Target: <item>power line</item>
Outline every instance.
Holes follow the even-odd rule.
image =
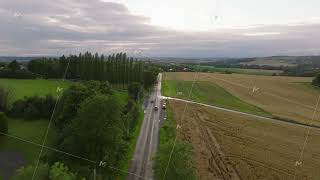
[[[49,123],[47,127],[46,132],[44,139],[42,143],[42,145],[37,161],[36,166],[33,173],[32,180],[34,180],[35,176],[40,160],[41,156],[42,156],[43,148],[43,147],[45,143],[46,142],[50,127],[51,127],[52,120],[53,120],[56,108],[60,98],[60,93],[61,93],[59,89],[59,87],[57,87],[57,91],[59,94],[57,98],[56,102],[53,109]],[[66,74],[68,70],[71,58],[69,58],[67,65],[67,66],[63,75],[62,82],[64,82],[66,77]]]
[[[296,160],[295,169],[293,180],[295,180],[298,166],[302,165],[302,161],[306,145],[307,145],[307,142],[310,135],[311,127],[308,127],[307,132],[307,134],[303,144],[302,149],[300,154],[299,159],[297,162]],[[315,107],[312,118],[310,121],[310,125],[312,125],[313,122],[317,111],[320,99],[320,94],[319,96]]]
[[[163,180],[165,179],[167,172],[168,168],[170,164],[174,149],[176,144],[177,138],[177,132],[174,140],[174,143],[171,151],[167,165],[163,176]],[[194,87],[195,82],[198,77],[198,73],[200,64],[199,62],[198,67],[196,73],[194,76],[194,77],[190,91],[188,95],[188,100],[191,97],[192,91]],[[179,121],[183,121],[186,110],[189,103],[187,101],[184,108],[184,110]],[[178,121],[177,126],[176,130],[181,128]]]

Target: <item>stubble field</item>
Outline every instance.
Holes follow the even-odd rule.
[[[259,179],[293,179],[296,171],[296,179],[320,179],[320,173],[317,168],[320,167],[320,144],[316,142],[320,137],[320,129],[312,128],[300,163],[299,159],[307,130],[305,126],[277,121],[265,120],[255,118],[214,109],[193,104],[189,104],[182,119],[180,116],[184,113],[185,102],[170,100],[169,104],[173,111],[174,118],[182,128],[177,131],[178,137],[191,143],[194,149],[194,159],[197,177],[202,180],[221,179],[250,179],[254,180]]]

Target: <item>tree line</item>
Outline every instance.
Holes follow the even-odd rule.
[[[126,87],[129,83],[134,82],[139,82],[143,84],[146,88],[155,82],[157,73],[150,70],[150,68],[146,66],[144,61],[137,60],[131,57],[127,57],[126,53],[118,53],[107,56],[101,55],[97,53],[93,54],[89,52],[85,52],[87,53],[76,55],[70,55],[67,57],[63,55],[59,58],[45,58],[35,59],[30,61],[27,66],[28,70],[35,74],[39,75],[45,78],[61,78],[61,76],[65,76],[66,79],[81,80],[90,80],[107,81],[112,84],[123,85],[121,86]]]

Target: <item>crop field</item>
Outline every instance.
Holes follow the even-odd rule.
[[[242,101],[238,98],[234,96],[220,87],[213,83],[202,81],[195,83],[193,88],[192,95],[189,99],[198,102],[202,102],[207,104],[216,105],[220,107],[246,112],[254,114],[267,116],[271,117],[272,115],[259,108]],[[169,80],[163,83],[162,90],[162,94],[166,96],[179,98],[183,99],[187,99],[192,85],[192,81],[179,81]]]
[[[306,131],[306,127],[300,125],[271,120],[264,120],[210,108],[189,103],[182,120],[181,117],[184,111],[185,102],[170,100],[168,105],[174,110],[173,115],[175,120],[182,128],[177,130],[178,138],[189,142],[193,145],[196,174],[198,178],[202,180],[215,179],[280,179],[293,179],[296,171],[296,179],[319,179],[320,173],[318,169],[320,166],[320,144],[317,142],[320,137],[320,129],[312,128],[300,162],[299,159],[301,150],[304,143]]]
[[[320,94],[320,90],[309,85],[313,78],[303,77],[266,76],[261,76],[237,74],[200,73],[197,73],[197,81],[204,81],[218,85],[228,92],[242,101],[260,108],[267,112],[271,113],[274,117],[291,121],[295,121],[306,124],[312,118],[318,98]],[[168,80],[173,81],[191,81],[195,78],[195,73],[165,73],[164,78],[164,83]],[[314,118],[313,125],[320,125],[320,115],[318,112]],[[206,93],[213,93],[215,92],[210,90]]]
[[[0,79],[0,85],[8,88],[12,89],[13,93],[14,100],[21,99],[25,96],[31,96],[35,95],[44,96],[50,94],[54,96],[58,95],[57,94],[56,91],[57,87],[66,88],[70,85],[70,82],[58,80],[54,80],[34,79],[29,79],[25,80],[19,79]]]

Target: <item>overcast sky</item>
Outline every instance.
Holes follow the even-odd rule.
[[[107,54],[115,52],[124,51],[136,56],[204,57],[243,57],[281,55],[320,55],[320,0],[309,0],[305,1],[299,0],[29,0],[25,1],[19,0],[0,0],[0,55],[32,56],[37,55],[57,55],[89,51]]]

